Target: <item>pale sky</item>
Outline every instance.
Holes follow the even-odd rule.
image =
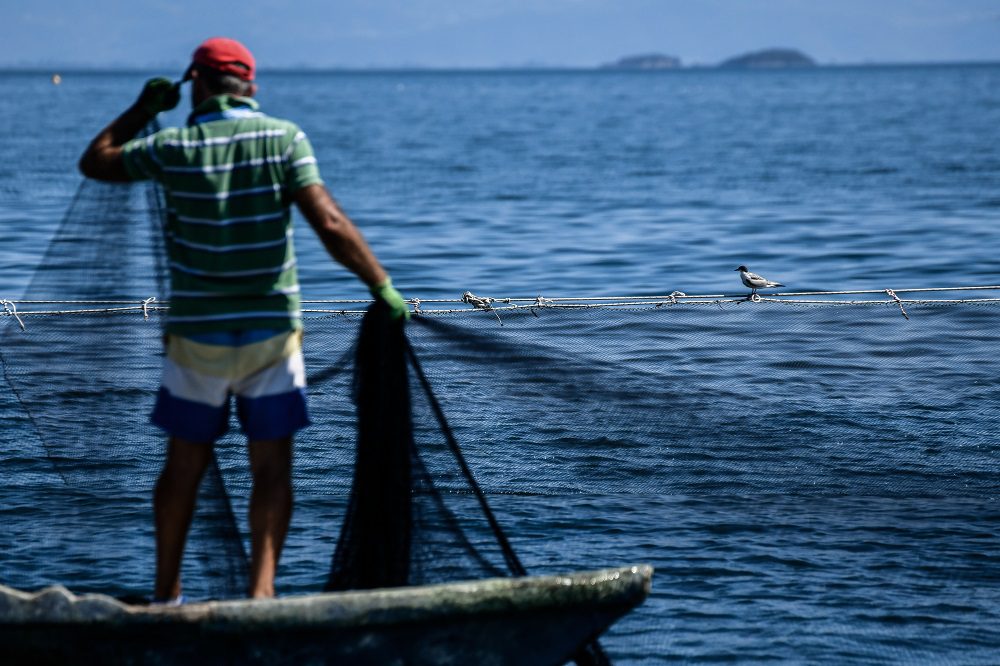
[[[768,47],[796,47],[824,63],[961,61],[1000,61],[1000,0],[299,0],[246,0],[239,3],[201,0],[0,0],[0,67],[184,67],[194,47],[207,36],[224,35],[242,40],[256,55],[261,68],[316,67],[487,67],[533,65],[589,67],[633,54],[657,52],[678,56],[686,63],[712,64],[736,54]]]

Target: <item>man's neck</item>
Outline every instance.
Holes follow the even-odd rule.
[[[188,119],[188,125],[193,125],[213,120],[252,117],[263,115],[259,112],[259,106],[256,101],[251,98],[227,94],[220,94],[208,98],[195,107]]]

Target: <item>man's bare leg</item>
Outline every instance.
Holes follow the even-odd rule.
[[[197,443],[173,437],[169,441],[166,461],[154,491],[154,506],[157,552],[156,577],[154,595],[155,599],[170,599],[180,595],[180,566],[188,531],[194,510],[199,483],[211,458],[212,448],[211,443]]]
[[[251,535],[251,564],[249,594],[250,598],[268,598],[274,596],[274,577],[290,521],[292,506],[291,467],[292,449],[292,437],[282,439],[251,441],[249,445],[250,466],[253,477],[253,488],[250,501],[249,516]]]

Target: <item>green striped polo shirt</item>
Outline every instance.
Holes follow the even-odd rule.
[[[194,110],[186,128],[169,128],[124,144],[123,156],[126,169],[133,179],[153,179],[164,185],[167,207],[166,244],[171,274],[171,305],[166,331],[177,334],[264,328],[284,330],[301,327],[300,297],[292,235],[291,194],[302,187],[322,182],[311,146],[304,133],[291,122],[263,115],[254,99],[223,95],[208,99]]]

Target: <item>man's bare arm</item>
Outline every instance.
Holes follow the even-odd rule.
[[[163,77],[157,77],[147,81],[137,101],[95,137],[82,156],[79,163],[79,169],[84,176],[104,181],[117,182],[126,182],[131,180],[125,166],[122,154],[122,146],[137,135],[147,123],[160,112],[176,107],[180,99],[180,82],[175,83]]]
[[[83,154],[79,162],[79,169],[85,177],[111,182],[127,182],[131,180],[125,167],[122,155],[122,146],[137,135],[150,120],[150,116],[136,104],[129,108],[96,136]]]
[[[370,288],[374,287],[384,282],[388,276],[367,244],[360,231],[340,208],[323,185],[313,184],[297,190],[293,197],[300,210],[317,234],[332,257],[354,273]]]

